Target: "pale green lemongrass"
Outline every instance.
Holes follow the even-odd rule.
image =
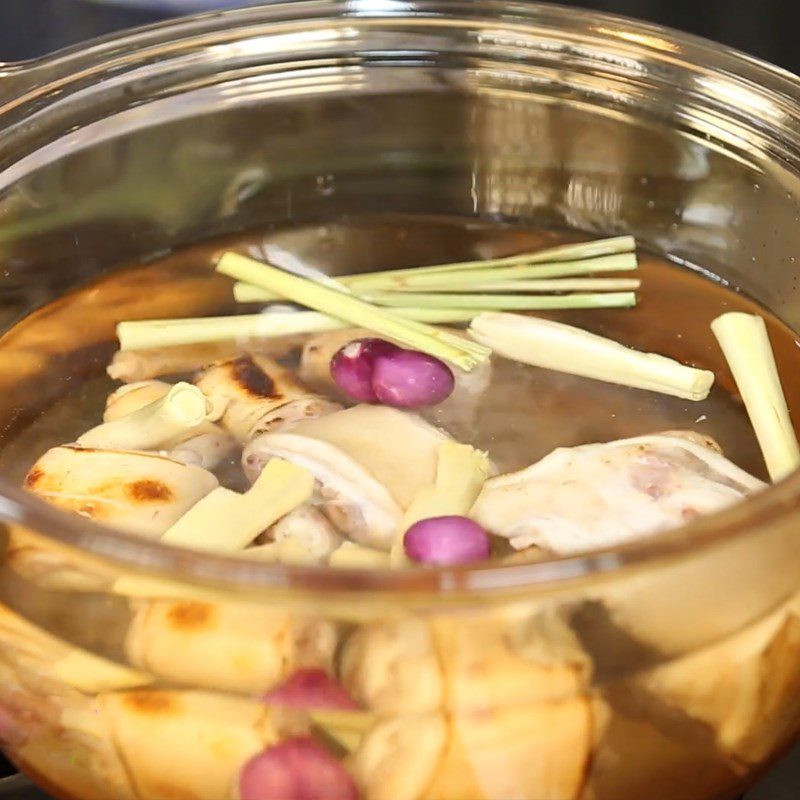
[[[204,497],[172,525],[160,539],[164,543],[200,550],[224,553],[240,551],[278,519],[306,502],[313,492],[314,478],[308,470],[280,459],[271,459],[264,468],[250,489],[243,495],[220,486]]]
[[[637,351],[614,341],[566,324],[517,314],[487,313],[476,316],[470,327],[470,334],[502,356],[535,366],[613,383],[662,393],[696,401],[706,398],[715,379],[712,372],[683,365],[672,359],[656,354]]]
[[[632,237],[625,236],[574,245],[565,245],[540,251],[500,258],[337,276],[335,280],[345,288],[376,289],[424,281],[435,276],[441,281],[459,282],[462,273],[479,272],[485,270],[495,280],[533,278],[564,277],[604,272],[632,270],[636,268],[635,241]],[[236,301],[241,303],[273,301],[281,297],[274,292],[246,282],[236,282],[233,290]]]
[[[410,295],[393,292],[375,292],[367,296],[371,301],[383,306],[408,305],[411,296],[416,306],[446,307],[468,309],[509,310],[544,310],[630,307],[636,305],[636,294],[631,292],[583,294],[543,295],[453,294],[431,293],[422,293]]]
[[[470,281],[468,287],[470,292],[542,293],[569,292],[594,292],[631,291],[640,288],[642,282],[638,279],[594,278],[568,278],[566,279],[520,280],[510,280],[499,282],[490,281],[474,283]],[[410,295],[409,302],[415,293],[443,292],[448,293],[463,293],[466,286],[447,282],[426,287],[406,286],[397,290]]]
[[[391,270],[368,274],[394,278],[411,275],[469,271],[477,269],[492,269],[525,265],[554,265],[564,262],[585,261],[623,254],[632,253],[635,249],[635,240],[630,235],[608,239],[560,246],[531,253],[524,253],[500,258],[447,263],[449,264]],[[348,276],[348,282],[366,277],[367,273],[360,276]]]
[[[756,435],[771,479],[776,482],[800,466],[800,449],[790,417],[764,320],[759,316],[738,312],[730,312],[717,317],[710,325],[721,347],[735,380]]]
[[[199,388],[184,382],[176,384],[161,398],[129,414],[94,427],[78,438],[77,444],[86,447],[126,450],[145,450],[154,449],[183,433],[197,426],[214,415],[212,404]]]
[[[480,262],[481,267],[452,269],[448,267],[420,268],[399,274],[395,272],[371,273],[353,277],[347,281],[347,289],[359,295],[374,290],[413,287],[423,288],[438,285],[459,285],[466,289],[471,289],[473,284],[489,281],[499,282],[509,280],[558,278],[588,275],[610,272],[631,271],[637,269],[638,263],[634,252],[581,261],[534,264],[525,263],[514,266],[491,266],[492,262]]]
[[[134,350],[221,341],[259,339],[340,329],[348,327],[349,323],[316,311],[283,311],[248,315],[201,318],[145,320],[128,321],[117,324],[117,334],[121,350]],[[404,318],[430,323],[467,322],[475,315],[474,311],[458,309],[410,308],[396,308],[394,313]]]
[[[217,271],[235,279],[258,285],[275,292],[285,298],[359,326],[367,328],[401,343],[447,361],[467,371],[471,370],[479,363],[488,359],[491,351],[483,346],[478,349],[468,346],[465,339],[420,322],[409,320],[357,298],[322,285],[318,283],[235,253],[227,252],[218,262]]]

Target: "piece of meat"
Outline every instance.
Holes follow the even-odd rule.
[[[305,555],[304,563],[323,563],[341,544],[343,540],[329,521],[319,510],[309,505],[304,505],[287,514],[271,526],[267,534],[282,548],[294,547],[299,550],[298,559]]]
[[[239,442],[244,443],[264,432],[286,430],[302,421],[329,414],[340,409],[340,405],[312,392],[298,380],[293,372],[266,357],[245,355],[210,365],[196,377],[195,383],[214,404],[225,408],[220,422]]]
[[[534,545],[558,554],[568,554],[615,546],[677,526],[725,507],[762,488],[764,484],[725,459],[709,441],[692,434],[670,432],[599,444],[557,449],[537,463],[521,471],[488,480],[470,515],[493,534],[509,539],[512,546],[520,550]]]
[[[279,457],[309,469],[320,484],[320,508],[339,530],[358,543],[388,550],[404,512],[422,486],[432,485],[435,480],[439,445],[449,437],[414,414],[382,406],[360,405],[349,409],[298,424],[288,433],[269,433],[259,437],[246,446],[243,457],[244,470],[252,481],[271,457]]]

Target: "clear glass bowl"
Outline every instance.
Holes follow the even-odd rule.
[[[307,1],[184,19],[96,42],[36,62],[0,68],[0,253],[3,263],[0,354],[0,417],[3,445],[47,408],[101,374],[113,345],[114,323],[143,307],[182,316],[223,311],[229,304],[202,266],[186,271],[184,291],[159,292],[158,274],[121,287],[119,295],[35,309],[126,263],[143,264],[184,244],[270,225],[300,227],[372,212],[457,216],[581,230],[593,234],[632,233],[648,250],[722,277],[800,329],[796,258],[800,248],[800,85],[791,75],[701,39],[615,17],[525,2]],[[791,477],[741,506],[664,536],[613,551],[520,566],[385,573],[271,566],[179,551],[64,515],[17,489],[18,469],[5,458],[0,496],[4,543],[0,591],[0,736],[10,757],[58,798],[235,799],[237,774],[245,760],[271,742],[309,731],[345,761],[368,800],[685,800],[733,797],[800,729],[799,475]],[[299,667],[322,668],[342,681],[360,704],[359,712],[281,712],[258,698]],[[345,248],[332,250],[329,266],[335,273],[353,254]],[[386,242],[373,255],[392,255]]]

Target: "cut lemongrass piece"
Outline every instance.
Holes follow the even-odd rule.
[[[530,292],[539,293],[632,291],[640,288],[642,282],[638,279],[591,278],[565,278],[567,279],[513,280],[497,282],[490,281],[474,283],[470,280],[468,287],[454,283],[446,282],[425,287],[405,286],[398,290],[412,295],[409,300],[413,299],[413,294],[419,292],[430,292],[463,293],[465,288],[469,288],[470,292]]]
[[[146,450],[153,449],[213,417],[215,409],[199,388],[183,381],[174,385],[165,396],[129,414],[91,429],[78,438],[77,443],[84,447],[123,450]]]
[[[489,359],[490,351],[487,347],[477,350],[465,346],[463,339],[420,322],[409,320],[359,299],[336,291],[312,281],[234,253],[223,254],[217,265],[217,271],[239,280],[255,284],[275,292],[286,298],[348,322],[355,326],[365,327],[409,347],[417,349],[451,363],[470,372],[480,361]]]
[[[399,526],[390,553],[390,559],[393,566],[398,567],[410,564],[403,549],[403,537],[408,528],[418,521],[434,517],[455,515],[466,516],[475,502],[485,482],[494,470],[487,454],[468,445],[446,440],[438,448],[436,473],[434,483],[419,490],[406,510]]]
[[[401,536],[415,522],[432,517],[452,515],[467,515],[478,496],[484,483],[492,472],[492,465],[487,454],[468,445],[446,440],[439,446],[436,475],[434,483],[420,489],[406,510],[400,526]]]
[[[376,724],[376,717],[369,712],[319,708],[321,709],[309,709],[307,713],[312,722],[348,753],[355,752],[359,747],[365,735]]]
[[[683,365],[672,359],[656,354],[636,351],[617,342],[565,324],[518,314],[484,313],[474,319],[469,330],[471,335],[505,357],[535,366],[631,387],[648,390],[696,401],[707,397],[714,380],[713,372]]]
[[[514,266],[492,266],[490,261],[488,268],[452,269],[448,267],[424,268],[398,274],[393,272],[373,273],[353,277],[348,280],[348,288],[358,294],[378,290],[414,287],[423,288],[438,285],[459,285],[464,289],[472,289],[473,284],[489,281],[495,282],[526,279],[542,279],[577,276],[610,272],[631,271],[637,269],[638,263],[634,252],[587,260],[536,264],[525,263]]]
[[[299,334],[320,332],[348,327],[348,322],[314,311],[289,311],[224,317],[127,321],[118,324],[117,331],[121,350],[136,350],[211,342],[270,338]],[[416,308],[396,308],[394,312],[403,318],[432,323],[463,322],[468,321],[475,315],[474,311],[454,309]]]
[[[219,486],[199,501],[164,533],[161,540],[165,543],[194,549],[224,553],[240,551],[278,519],[306,502],[311,496],[315,479],[308,470],[279,459],[272,459],[264,468],[250,489],[243,495]]]
[[[447,307],[467,309],[512,310],[537,310],[630,307],[636,305],[636,297],[634,292],[583,294],[544,295],[453,294],[439,293],[422,293],[410,295],[397,292],[376,292],[368,295],[369,299],[377,304],[386,306],[407,305],[412,297],[415,305],[437,307]]]
[[[730,312],[720,316],[711,323],[711,328],[719,343],[732,372],[758,440],[770,477],[774,481],[780,480],[800,466],[800,448],[792,425],[764,320],[759,316],[738,312]]]

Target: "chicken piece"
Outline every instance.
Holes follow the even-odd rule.
[[[340,405],[309,391],[292,372],[266,357],[246,355],[211,365],[196,377],[195,383],[213,403],[223,405],[225,409],[221,423],[239,442],[244,443],[265,432],[286,430],[305,420],[331,413],[340,409]]]
[[[382,406],[359,405],[327,416],[299,423],[288,433],[270,433],[259,437],[246,446],[243,458],[245,471],[252,480],[270,458],[279,457],[309,469],[320,484],[321,509],[344,534],[358,543],[388,550],[402,515],[421,487],[432,484],[435,479],[439,445],[449,437],[413,414]]]
[[[516,550],[535,545],[558,554],[569,554],[618,545],[686,523],[699,516],[717,511],[764,487],[763,483],[740,469],[694,436],[669,432],[600,444],[557,449],[540,461],[521,471],[488,480],[470,515],[492,533],[507,538]]]
[[[191,600],[154,600],[135,603],[133,620],[126,637],[125,645],[128,658],[132,664],[171,682],[247,694],[260,694],[280,683],[298,667],[330,668],[337,637],[333,625],[327,622],[272,610],[262,606],[214,603]]]
[[[593,739],[593,722],[590,700],[579,696],[560,701],[456,713],[450,719],[447,746],[442,760],[421,800],[509,800],[576,800],[582,789],[591,755]]]
[[[306,554],[305,563],[323,563],[341,545],[343,540],[334,527],[321,512],[312,506],[305,505],[289,513],[279,520],[269,529],[268,534],[280,547],[293,545]]]
[[[412,618],[398,618],[364,624],[352,634],[343,647],[340,668],[342,683],[354,699],[367,708],[386,714],[414,714],[440,710],[444,701],[444,681],[430,626],[421,620]]]
[[[459,438],[468,438],[472,434],[479,403],[491,383],[492,369],[490,361],[485,361],[469,372],[451,366],[455,379],[454,390],[448,398],[435,406],[422,410],[421,414],[426,418],[445,428]],[[313,389],[327,395],[346,400],[345,396],[331,378],[330,363],[335,353],[350,342],[358,339],[375,337],[376,333],[364,328],[350,328],[321,333],[309,338],[303,348],[299,371],[300,378]],[[453,333],[467,335],[464,331],[452,329]]]
[[[340,668],[343,686],[365,707],[383,714],[420,713],[442,709],[472,711],[564,699],[583,691],[588,685],[589,665],[577,642],[563,623],[544,609],[537,615],[525,614],[519,617],[508,613],[477,614],[469,619],[440,617],[427,622],[411,618],[399,618],[364,625],[351,635],[343,647]]]
[[[383,719],[368,731],[349,760],[349,765],[366,800],[555,800],[577,800],[584,784],[593,742],[592,703],[582,696],[561,701],[444,715],[435,713],[411,714]]]
[[[447,741],[448,732],[444,716],[431,713],[390,718],[380,722],[367,732],[349,761],[348,765],[359,785],[364,800],[420,800],[439,766]]]
[[[32,467],[24,482],[25,488],[51,504],[93,520],[150,538],[158,538],[194,504],[219,485],[214,475],[198,466],[186,465],[158,455],[141,452],[90,449],[73,446],[60,446],[47,451]]]
[[[632,694],[644,692],[645,698],[652,697],[663,707],[677,710],[711,727],[718,747],[745,765],[757,764],[765,759],[790,732],[790,725],[800,716],[800,673],[797,668],[800,658],[800,619],[797,598],[761,621],[723,640],[681,658],[675,659],[637,676]]]
[[[126,383],[138,382],[166,375],[175,375],[195,372],[213,362],[237,358],[245,354],[258,354],[267,356],[282,357],[301,347],[307,338],[306,334],[262,339],[247,344],[235,341],[211,342],[167,347],[116,351],[107,369],[107,374],[113,379]]]
[[[168,458],[212,470],[235,452],[238,445],[235,439],[220,426],[209,420],[162,444]],[[103,418],[103,422],[111,422],[136,411],[164,397],[170,390],[172,385],[163,381],[148,380],[124,385],[108,396]]]

